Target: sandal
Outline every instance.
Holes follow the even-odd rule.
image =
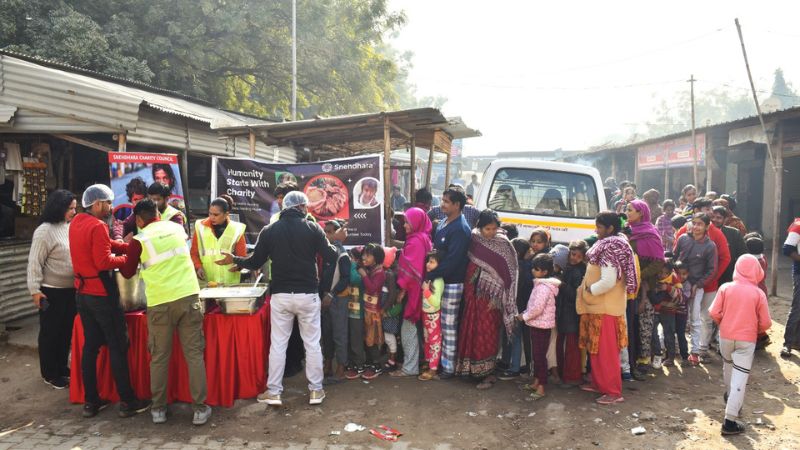
[[[416,375],[406,373],[401,369],[390,372],[389,371],[389,376],[393,378],[399,378],[412,377]]]
[[[600,391],[595,388],[592,384],[590,384],[586,383],[588,384],[583,384],[579,386],[581,390],[588,392],[599,393]]]
[[[616,397],[608,395],[604,395],[596,399],[596,403],[603,405],[609,405],[624,402],[624,398],[621,396]]]
[[[482,381],[475,387],[479,390],[487,390],[493,387],[497,380],[493,377],[489,376],[491,377],[487,377]]]
[[[534,386],[535,385],[525,383],[525,384],[520,385],[520,390],[531,392],[533,392],[537,391],[539,386],[538,385]]]
[[[433,380],[438,379],[438,376],[435,371],[429,370],[427,370],[423,372],[416,378],[421,381],[429,381]]]
[[[543,398],[547,395],[543,393],[539,393],[538,391],[531,392],[530,397],[535,401]]]

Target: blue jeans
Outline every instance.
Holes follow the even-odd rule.
[[[527,331],[522,324],[516,324],[512,338],[510,354],[511,357],[509,369],[512,372],[516,373],[520,372],[521,363],[522,347],[523,342],[522,339],[523,332]]]

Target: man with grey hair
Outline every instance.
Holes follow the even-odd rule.
[[[252,270],[259,269],[268,259],[272,260],[272,281],[270,286],[271,336],[267,390],[258,397],[258,401],[274,406],[281,406],[282,381],[286,362],[286,351],[295,316],[298,321],[306,353],[306,372],[310,394],[309,403],[313,405],[321,404],[326,395],[322,387],[323,377],[323,357],[320,346],[321,332],[320,324],[321,310],[316,258],[320,255],[325,259],[335,259],[337,255],[336,247],[329,243],[323,230],[317,223],[306,219],[308,198],[300,191],[287,193],[283,200],[283,208],[278,221],[261,230],[253,253],[247,257],[235,257],[227,252],[217,264],[224,265],[233,263],[239,267]],[[334,236],[337,241],[344,241],[347,235],[343,226]]]

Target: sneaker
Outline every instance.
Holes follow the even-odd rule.
[[[60,376],[50,380],[45,379],[44,382],[49,385],[53,388],[57,390],[62,390],[69,387],[69,379],[66,377]]]
[[[101,399],[99,403],[95,403],[87,402],[83,404],[83,410],[82,414],[84,418],[90,418],[94,417],[101,411],[109,406],[112,403],[108,400]]]
[[[349,380],[354,380],[360,378],[362,373],[363,373],[363,368],[357,367],[349,367],[345,373],[345,378]]]
[[[652,368],[656,370],[660,370],[662,367],[662,357],[660,356],[654,356],[652,362]]]
[[[193,425],[200,426],[205,425],[211,416],[212,412],[212,408],[207,405],[203,405],[204,407],[203,409],[195,410],[193,417],[193,422],[192,420]]]
[[[622,380],[625,381],[633,381],[633,377],[631,373],[629,372],[623,372],[622,375]]]
[[[155,424],[161,424],[166,423],[167,419],[167,408],[152,408],[151,411],[152,422]]]
[[[497,374],[497,378],[500,380],[507,381],[516,379],[520,377],[520,373],[508,370],[504,370]]]
[[[261,403],[265,403],[271,406],[282,406],[281,394],[271,394],[267,391],[262,392],[264,393],[259,394],[257,398],[257,402]]]
[[[695,366],[699,365],[701,361],[699,356],[700,355],[692,353],[687,359],[687,360],[691,365]]]
[[[118,415],[122,418],[127,418],[132,417],[149,409],[152,403],[151,400],[137,399],[131,402],[120,402],[120,406]]]
[[[372,366],[365,368],[365,370],[361,373],[361,377],[365,380],[372,380],[378,377],[381,373],[380,369]]]
[[[784,345],[781,350],[780,352],[780,356],[783,358],[790,358],[792,353],[791,352],[791,348],[788,346]]]
[[[723,436],[730,435],[735,435],[742,434],[745,430],[745,426],[742,422],[725,419],[725,420],[721,428],[721,433]]]
[[[326,395],[324,390],[320,389],[321,390],[314,390],[310,391],[309,400],[309,405],[317,405],[322,404],[324,399],[325,399]]]

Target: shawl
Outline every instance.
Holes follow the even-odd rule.
[[[600,266],[607,266],[614,267],[617,271],[617,279],[620,280],[624,275],[626,286],[626,292],[629,294],[635,294],[638,290],[638,283],[637,272],[632,249],[625,238],[619,235],[614,235],[599,240],[591,247],[587,253],[588,263]]]
[[[515,317],[518,313],[516,302],[517,287],[519,274],[517,254],[511,242],[503,235],[498,233],[493,239],[484,238],[478,229],[473,229],[468,254],[469,260],[480,268],[477,281],[467,280],[468,284],[474,282],[476,286],[476,293],[480,296],[489,298],[493,307],[502,308],[503,320],[507,334],[511,338],[515,325]]]
[[[646,202],[639,200],[634,200],[629,203],[633,208],[641,214],[640,220],[635,223],[628,222],[631,230],[631,240],[635,243],[637,255],[641,258],[647,260],[664,261],[664,249],[660,234],[655,226],[651,223],[650,210]]]
[[[488,203],[489,208],[496,211],[518,211],[520,207],[515,195],[513,189],[510,185],[501,185],[498,189],[494,196]]]
[[[421,287],[423,280],[425,261],[427,253],[431,251],[432,245],[430,236],[432,227],[431,221],[422,209],[414,207],[404,212],[406,221],[412,229],[411,233],[407,235],[404,247],[398,263],[397,283],[406,293],[407,302],[403,314],[403,318],[415,323],[420,320],[422,315],[421,302]]]

